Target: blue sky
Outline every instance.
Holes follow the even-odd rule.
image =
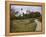
[[[28,10],[33,11],[33,12],[37,11],[41,13],[41,7],[39,6],[23,6],[15,5],[11,5],[11,8],[17,11],[18,11],[22,10],[20,9],[23,8],[23,11]]]

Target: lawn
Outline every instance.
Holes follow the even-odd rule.
[[[35,32],[35,31],[37,24],[35,23],[33,18],[29,18],[31,19],[25,19],[19,20],[13,19],[15,20],[11,20],[10,27],[11,25],[10,30],[11,28],[10,32]]]

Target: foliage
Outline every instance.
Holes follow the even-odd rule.
[[[27,11],[30,13],[28,14],[23,14],[25,13],[21,14],[24,16],[18,15],[20,16],[14,16],[16,15],[20,12],[17,11],[17,12],[12,11],[12,13],[10,13],[10,18],[11,20],[16,19],[25,19],[32,18],[36,18],[41,16],[40,12],[33,12]]]

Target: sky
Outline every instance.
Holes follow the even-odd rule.
[[[30,10],[32,13],[32,11],[35,12],[37,11],[41,13],[41,7],[39,6],[25,6],[15,5],[11,5],[11,9],[15,10],[16,11],[14,12],[19,11],[19,14],[23,14],[21,13],[24,12],[26,15],[26,10]],[[21,8],[23,8],[23,12],[22,10],[21,12]]]
[[[20,11],[22,7],[24,12],[26,10],[34,11],[35,12],[36,11],[41,12],[41,7],[39,6],[23,6],[15,5],[11,5],[11,8],[17,10],[15,11]]]

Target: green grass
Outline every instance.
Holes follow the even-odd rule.
[[[36,28],[36,25],[38,24],[35,23],[33,17],[32,19],[28,19],[18,20],[13,19],[15,20],[11,20],[11,24],[9,25],[11,25],[10,30],[11,28],[10,32],[34,32]]]

